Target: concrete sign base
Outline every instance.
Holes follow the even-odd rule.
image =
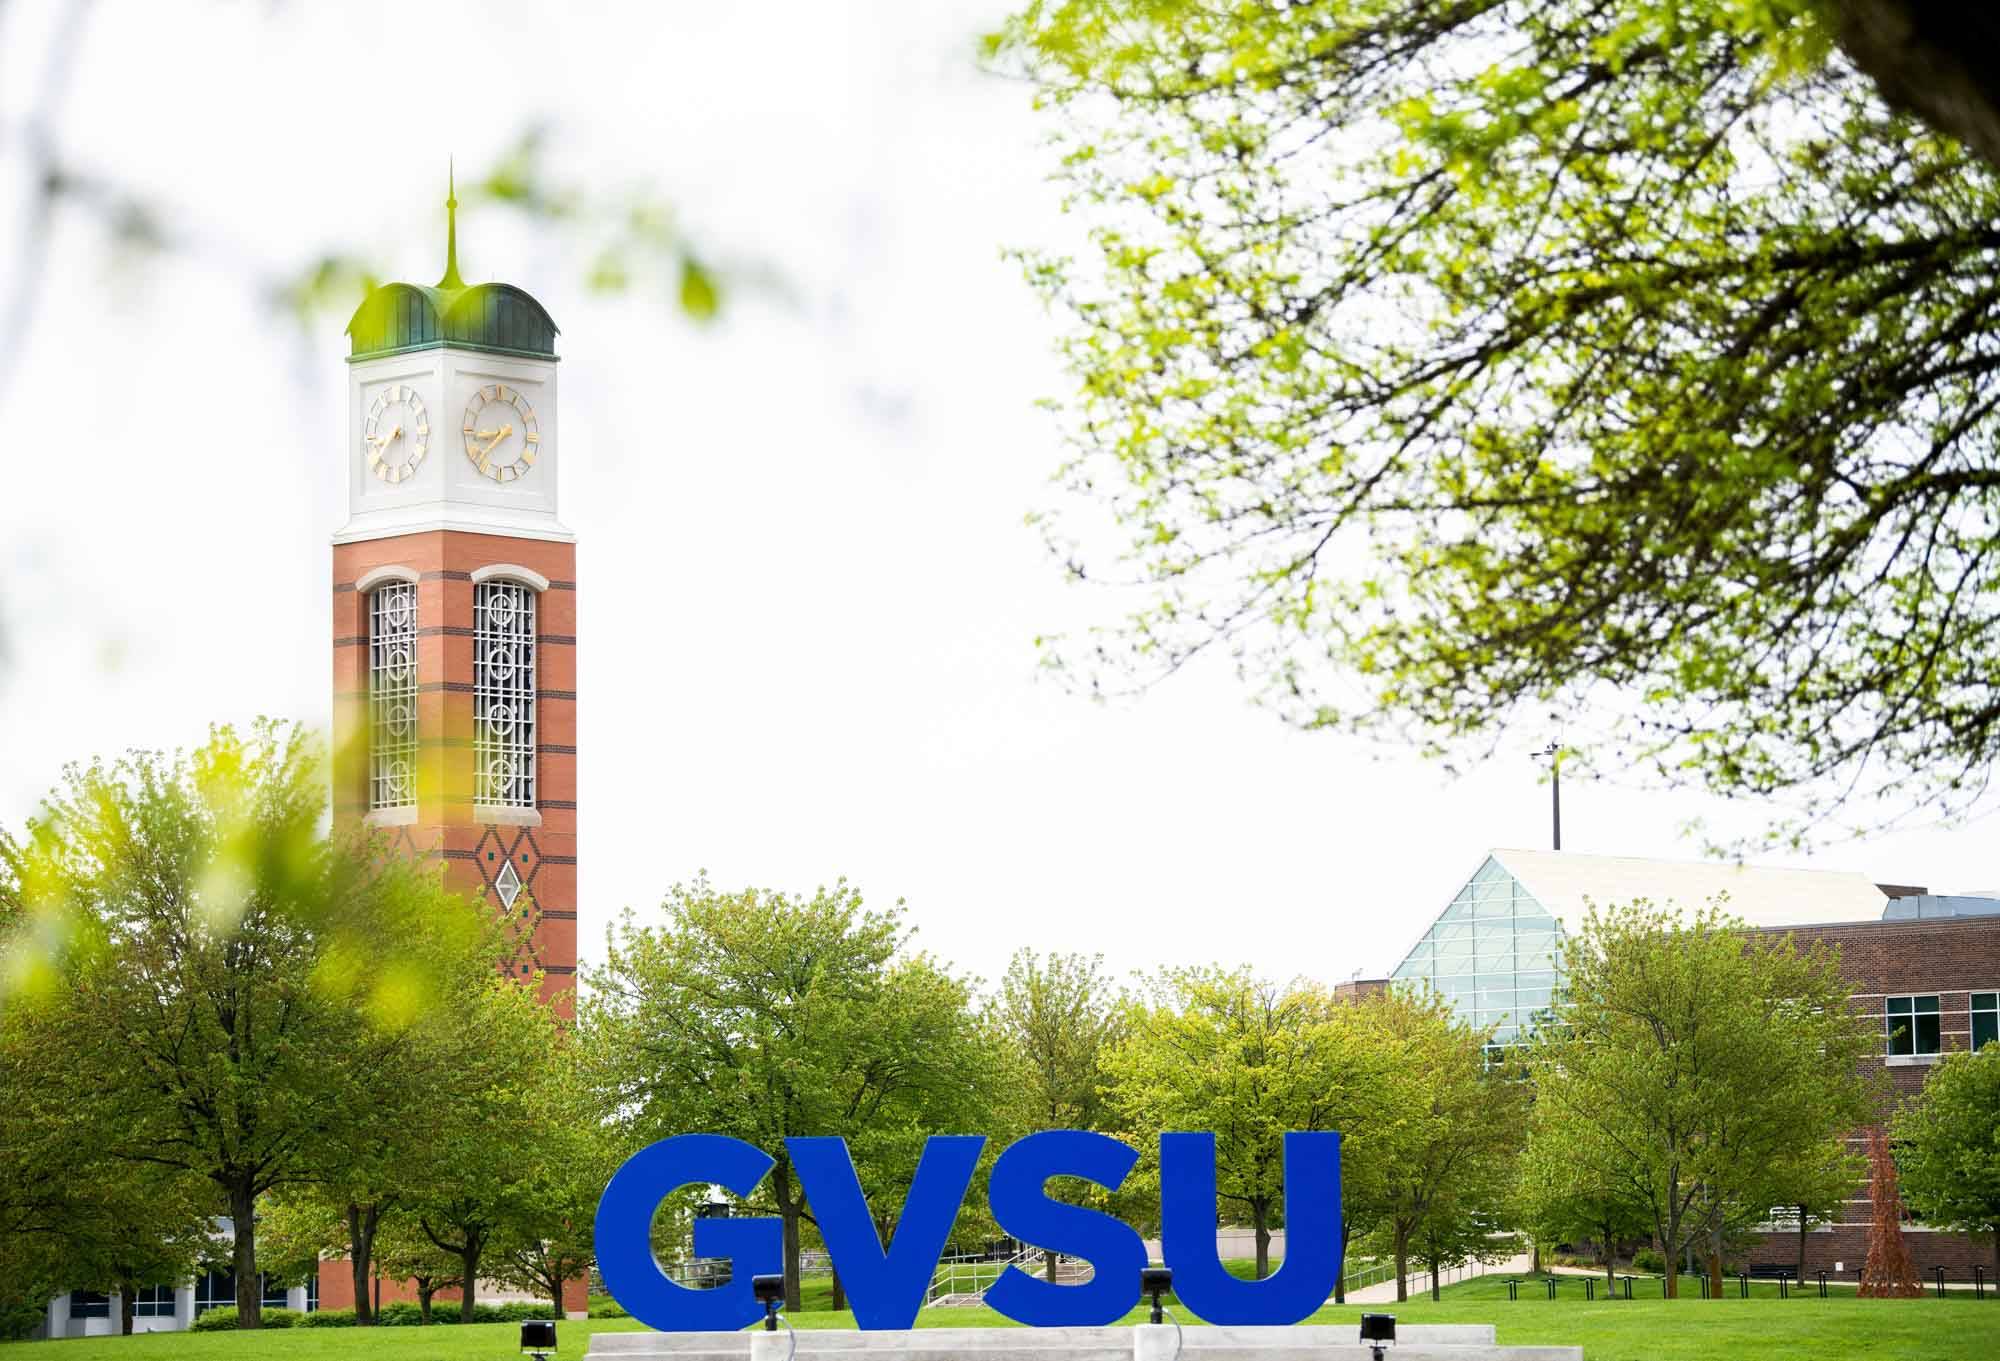
[[[663,1333],[651,1331],[600,1333],[593,1336],[586,1361],[788,1361],[1042,1361],[1177,1361],[1239,1361],[1372,1361],[1372,1349],[1360,1343],[1356,1324],[1277,1327],[1140,1326],[1136,1327],[919,1329],[907,1331],[802,1330],[794,1336],[783,1331]],[[1386,1361],[1583,1361],[1583,1348],[1558,1346],[1498,1347],[1493,1324],[1404,1324],[1385,1352]]]

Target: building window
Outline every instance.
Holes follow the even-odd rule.
[[[83,1318],[108,1318],[110,1314],[108,1294],[98,1291],[77,1290],[69,1293],[69,1315],[72,1319]]]
[[[171,1284],[156,1284],[139,1287],[135,1294],[134,1317],[173,1317],[175,1289]]]
[[[195,1283],[194,1314],[198,1316],[209,1309],[219,1307],[232,1307],[236,1306],[234,1270],[212,1270],[202,1274]]]
[[[1941,1038],[1938,995],[1914,995],[1886,998],[1886,1023],[1889,1036],[1889,1055],[1894,1056],[1933,1055],[1941,1053]]]
[[[474,678],[476,805],[529,808],[535,807],[535,594],[532,588],[512,582],[491,579],[476,584]]]
[[[2000,1041],[2000,991],[1970,994],[1971,1047],[1975,1052],[1986,1043]]]
[[[223,1269],[206,1272],[196,1280],[193,1312],[197,1316],[211,1308],[236,1306],[234,1270]],[[287,1288],[271,1275],[260,1273],[258,1279],[262,1305],[266,1308],[287,1308]],[[316,1280],[308,1291],[310,1309],[316,1301]],[[164,1312],[171,1313],[172,1289],[167,1287],[168,1308]]]
[[[376,810],[416,805],[417,669],[417,601],[415,584],[390,581],[370,593],[370,656],[369,693],[371,760],[370,807]]]

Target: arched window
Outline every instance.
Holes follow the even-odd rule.
[[[411,807],[416,805],[417,693],[417,588],[413,582],[393,579],[375,587],[369,594],[370,646],[369,673],[370,761],[370,808],[377,810]]]
[[[536,804],[535,727],[536,655],[535,588],[516,581],[491,578],[475,582],[474,636],[475,804],[484,806],[532,809]]]

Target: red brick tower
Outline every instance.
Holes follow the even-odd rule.
[[[577,933],[575,541],[557,519],[558,429],[556,327],[544,307],[507,283],[465,284],[456,264],[454,198],[445,275],[434,288],[393,282],[371,291],[350,323],[349,520],[332,539],[335,818],[376,824],[411,855],[441,857],[450,886],[482,897],[510,921],[516,941],[508,972],[541,978],[542,995],[565,1017],[572,1012]]]
[[[574,538],[557,519],[558,436],[556,325],[535,298],[509,284],[465,284],[455,261],[455,199],[448,199],[447,267],[437,286],[391,283],[371,291],[349,324],[348,522],[332,537],[335,820],[381,827],[406,854],[442,860],[447,885],[484,900],[507,920],[514,943],[503,968],[524,980],[539,976],[541,995],[563,1018],[572,1015],[577,951],[576,655]],[[352,1307],[352,1278],[343,1264],[327,1263],[320,1269],[321,1307]],[[413,1298],[410,1282],[379,1281],[381,1301]],[[585,1282],[564,1291],[566,1309],[583,1309]]]

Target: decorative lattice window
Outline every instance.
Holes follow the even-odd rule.
[[[491,806],[530,808],[535,806],[535,593],[531,587],[511,582],[491,580],[476,584],[474,683],[476,804]]]
[[[374,810],[410,807],[416,804],[417,714],[417,601],[415,584],[391,581],[370,592],[370,650],[369,695],[371,756],[370,775],[370,805]]]

